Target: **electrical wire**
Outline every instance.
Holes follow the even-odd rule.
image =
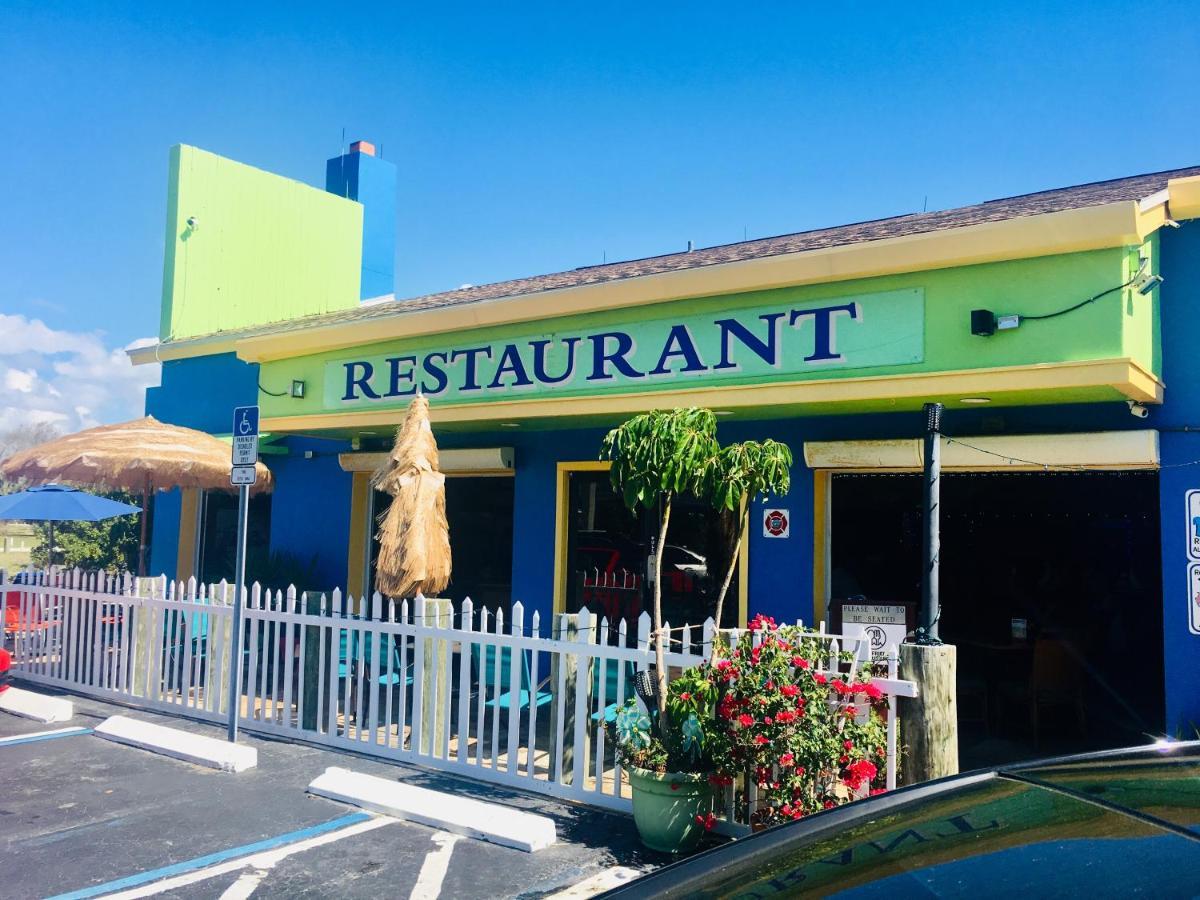
[[[971,450],[1004,460],[1011,463],[1032,466],[1047,470],[1091,472],[1098,470],[1094,467],[1066,464],[1040,462],[1017,458],[985,449],[955,438],[945,436],[946,442],[959,445]],[[1161,464],[1156,468],[1165,469],[1184,468],[1200,464],[1200,458],[1189,462],[1169,464]]]
[[[263,387],[259,381],[257,385],[260,392],[269,396],[276,397],[281,397],[290,396],[288,391],[276,393],[268,390]]]
[[[1115,293],[1131,286],[1137,281],[1141,273],[1139,268],[1139,272],[1126,282],[1116,287],[1110,288],[1071,306],[1051,313],[1036,315],[1020,315],[1020,321],[1049,320],[1073,312],[1110,294]]]

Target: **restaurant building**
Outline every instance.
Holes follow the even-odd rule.
[[[412,395],[429,396],[444,471],[455,572],[448,596],[502,608],[517,600],[544,616],[588,605],[613,619],[636,617],[648,600],[653,523],[622,509],[597,453],[605,430],[641,410],[697,405],[717,411],[722,441],[769,437],[789,443],[796,455],[789,495],[755,500],[726,625],[761,612],[785,620],[837,621],[844,603],[901,620],[919,598],[922,403],[945,403],[941,636],[959,647],[959,717],[984,742],[1032,732],[1095,747],[1140,740],[1147,734],[1190,735],[1200,717],[1200,362],[1200,167],[1142,175],[929,212],[596,266],[404,299],[394,295],[396,169],[362,141],[327,163],[324,191],[182,145],[171,150],[160,341],[130,353],[136,363],[162,361],[162,385],[148,390],[146,412],[166,421],[227,435],[233,406],[258,402],[275,491],[252,504],[251,570],[315,589],[371,590],[374,521],[388,502],[369,482]],[[233,497],[185,491],[159,495],[153,519],[152,571],[217,580],[232,573]],[[731,525],[699,501],[685,500],[673,515],[662,582],[667,619],[697,623],[710,613]]]

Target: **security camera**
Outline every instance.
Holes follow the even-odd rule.
[[[186,224],[190,229],[195,230],[198,225],[198,220],[195,216],[191,216],[186,219]]]
[[[1127,400],[1127,404],[1130,414],[1138,418],[1144,419],[1149,416],[1149,411],[1147,407],[1141,403],[1133,400]]]

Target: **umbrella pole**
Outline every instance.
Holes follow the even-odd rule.
[[[139,550],[138,561],[138,577],[146,577],[147,531],[147,521],[149,510],[149,480],[148,477],[142,496],[142,509],[141,513]]]

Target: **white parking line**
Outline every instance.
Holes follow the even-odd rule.
[[[394,823],[396,819],[381,816],[311,838],[252,855],[228,861],[189,873],[122,892],[103,895],[107,898],[127,900],[152,896],[245,868],[261,870],[264,875],[279,862],[289,856]],[[249,897],[249,892],[243,894],[230,894],[229,896]],[[259,878],[249,889],[250,893],[258,886]],[[241,883],[240,878],[234,887]]]
[[[432,835],[432,841],[439,847],[426,856],[416,882],[410,896],[410,900],[437,900],[440,894],[443,882],[448,871],[450,859],[454,845],[461,837],[456,834],[439,832]]]

